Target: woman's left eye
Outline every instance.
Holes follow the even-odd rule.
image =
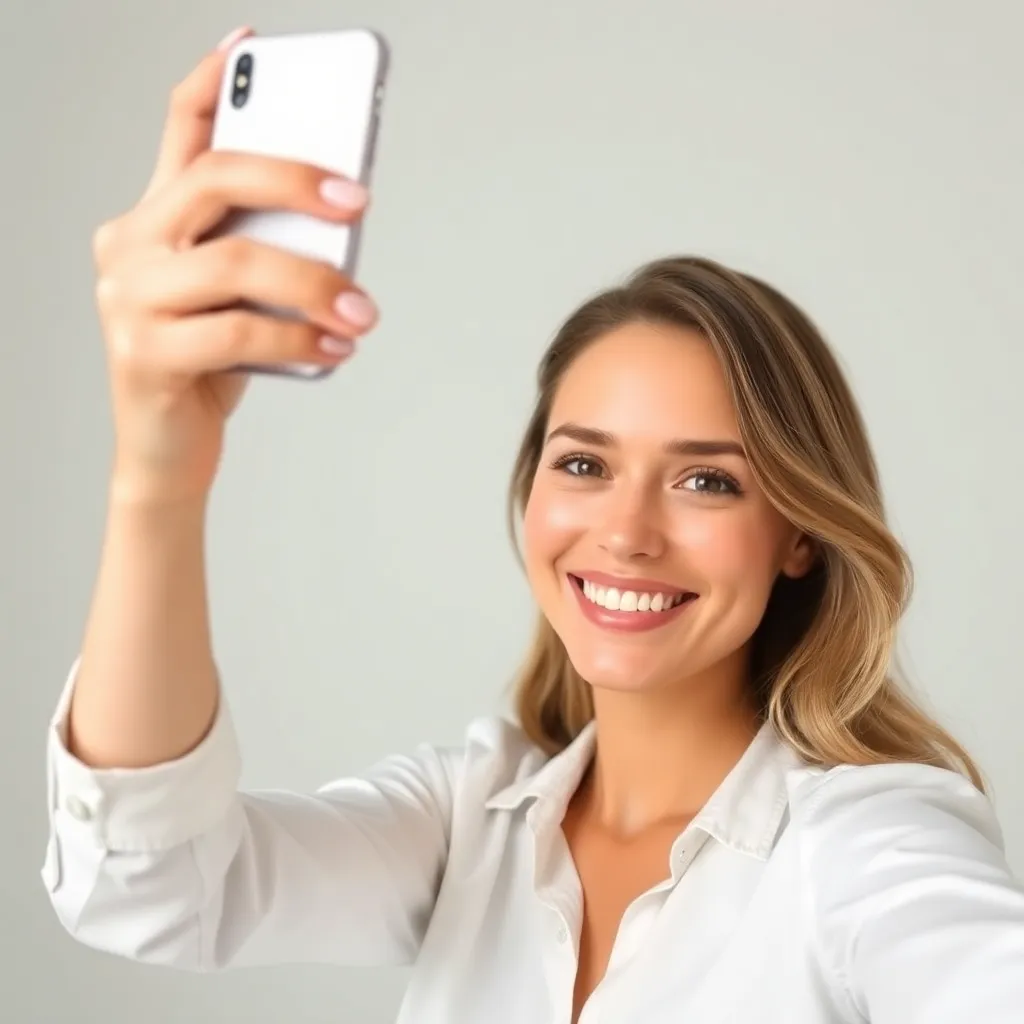
[[[696,493],[714,496],[729,495],[737,495],[741,493],[739,485],[732,477],[723,472],[715,470],[702,470],[692,474],[683,481],[683,489],[691,489]],[[695,485],[691,488],[687,487],[691,482]]]

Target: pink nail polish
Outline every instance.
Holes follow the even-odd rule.
[[[319,346],[322,351],[332,356],[343,357],[351,354],[354,350],[354,344],[351,340],[332,336],[324,335],[319,342]]]
[[[357,292],[348,291],[342,294],[335,303],[335,310],[341,317],[359,328],[368,328],[377,320],[377,309],[374,303],[367,297]]]
[[[320,188],[320,194],[328,202],[343,209],[358,210],[365,206],[368,200],[368,189],[357,181],[339,178],[329,178],[322,181]]]

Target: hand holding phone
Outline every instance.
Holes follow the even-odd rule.
[[[367,28],[333,32],[244,39],[231,48],[225,69],[210,148],[253,153],[302,162],[334,172],[365,186],[369,183],[379,125],[379,115],[389,62],[389,50],[381,36]],[[240,212],[217,230],[219,235],[243,235],[331,265],[353,278],[356,269],[362,220],[349,225],[325,222],[309,216],[277,210]],[[274,372],[309,378],[325,376],[324,368],[299,364],[245,367],[258,372]],[[302,315],[297,311],[274,309],[278,316]]]
[[[206,495],[219,465],[225,420],[241,397],[248,374],[223,372],[237,367],[320,376],[333,370],[351,350],[351,342],[375,323],[375,306],[351,278],[363,205],[343,202],[346,186],[366,184],[369,149],[353,145],[336,150],[335,156],[363,157],[358,176],[275,152],[280,146],[234,151],[232,147],[211,148],[211,126],[231,63],[231,54],[212,52],[174,92],[154,176],[141,200],[130,211],[101,225],[94,235],[98,303],[107,349],[115,423],[115,492],[150,501],[174,501]]]

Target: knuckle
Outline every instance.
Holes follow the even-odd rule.
[[[247,266],[251,263],[254,257],[254,248],[252,242],[243,235],[228,235],[219,239],[219,248],[221,252],[221,259],[232,267],[239,268]]]
[[[143,343],[141,333],[137,326],[126,322],[112,328],[107,334],[108,350],[110,359],[119,366],[129,368],[139,367],[145,360],[147,348]]]
[[[124,293],[124,281],[116,274],[102,274],[96,279],[95,290],[95,299],[98,309],[103,313],[109,313],[118,308],[123,303]]]
[[[224,314],[220,330],[220,343],[228,357],[240,356],[251,346],[253,334],[253,319],[251,315],[235,310]]]
[[[219,286],[226,287],[246,274],[253,260],[252,244],[242,236],[229,235],[218,239],[210,244],[208,254],[209,274]]]
[[[119,222],[115,220],[108,220],[103,222],[94,230],[91,241],[93,258],[96,265],[101,267],[107,264],[115,247],[115,242],[119,234]]]

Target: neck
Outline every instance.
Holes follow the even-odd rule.
[[[595,826],[624,839],[656,827],[688,821],[698,813],[748,747],[761,723],[750,699],[744,661],[738,661],[669,687],[637,693],[594,687],[596,755],[575,796],[578,808]]]

